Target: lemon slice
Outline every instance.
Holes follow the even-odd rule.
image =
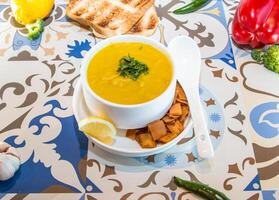
[[[101,118],[97,117],[89,117],[82,120],[78,123],[79,127],[80,130],[85,133],[89,135],[106,144],[111,144],[115,141],[114,140],[116,133],[116,129],[114,125],[110,122]]]

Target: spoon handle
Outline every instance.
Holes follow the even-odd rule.
[[[192,89],[191,91],[191,95],[187,96],[189,104],[189,106],[191,110],[191,116],[193,121],[195,134],[196,136],[196,140],[198,153],[200,157],[205,159],[207,158],[211,158],[214,156],[214,152],[209,133],[207,126],[207,121],[205,117],[200,98],[198,91],[198,87],[197,89]]]
[[[210,158],[214,156],[214,153],[207,126],[207,121],[205,118],[200,99],[199,92],[199,81],[201,66],[201,57],[199,48],[194,40],[186,36],[178,36],[171,41],[168,47],[175,66],[177,70],[176,76],[179,81],[185,90],[191,112],[196,138],[198,153],[201,158]]]

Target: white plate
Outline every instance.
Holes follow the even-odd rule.
[[[123,156],[132,157],[139,157],[157,154],[165,151],[175,145],[183,138],[184,138],[189,131],[192,127],[192,121],[189,116],[185,123],[185,127],[184,131],[171,141],[167,143],[162,145],[158,145],[157,147],[148,149],[143,149],[137,142],[130,139],[125,136],[126,130],[122,130],[118,129],[115,141],[113,145],[107,145],[103,143],[88,135],[87,136],[92,139],[96,146],[104,150],[114,154]],[[73,112],[77,121],[79,121],[87,117],[93,116],[91,115],[87,107],[84,99],[80,81],[76,85],[73,97]]]

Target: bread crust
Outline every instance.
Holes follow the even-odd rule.
[[[155,9],[153,6],[154,0],[71,0],[66,8],[66,12],[67,16],[85,26],[90,26],[93,30],[94,34],[98,37],[105,38],[113,36],[127,33],[132,34],[137,32],[140,34],[145,34],[151,31],[150,30],[154,31],[152,27],[156,26],[156,19],[158,20]],[[137,22],[142,23],[140,19],[144,19],[145,24],[137,25],[136,28],[138,29],[133,28]],[[152,22],[148,23],[146,21],[146,17],[143,17],[147,14],[149,15]],[[154,11],[149,11],[151,9]]]

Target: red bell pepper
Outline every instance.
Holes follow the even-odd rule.
[[[266,44],[274,44],[279,43],[279,0],[242,0],[237,8],[235,16],[232,25],[232,35],[233,39],[237,44],[244,45],[249,45],[253,48],[257,48],[262,47]]]

